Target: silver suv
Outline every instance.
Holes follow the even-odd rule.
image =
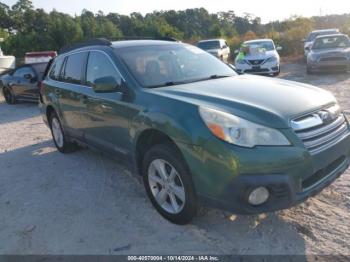
[[[210,40],[205,40],[199,41],[196,46],[215,56],[225,62],[227,62],[230,54],[230,49],[227,43],[224,39],[208,39]]]

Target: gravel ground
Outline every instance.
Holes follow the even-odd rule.
[[[350,254],[350,180],[349,171],[319,195],[296,207],[283,211],[255,216],[238,216],[214,209],[203,209],[191,225],[179,226],[171,224],[158,215],[151,205],[139,180],[119,163],[91,150],[83,150],[67,155],[60,154],[54,147],[48,128],[43,124],[37,106],[32,104],[6,105],[1,96],[0,101],[0,254],[204,254]],[[281,78],[314,84],[333,92],[343,107],[350,111],[350,74],[322,75],[306,76],[304,64],[289,63],[283,64]]]

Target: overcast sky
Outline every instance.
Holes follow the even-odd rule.
[[[263,22],[268,22],[272,20],[282,20],[293,15],[311,16],[318,15],[350,13],[350,0],[297,0],[245,0],[241,1],[235,0],[181,0],[174,0],[170,1],[162,0],[98,0],[94,1],[84,0],[31,0],[36,8],[43,8],[49,12],[54,8],[61,12],[68,13],[72,15],[81,13],[84,8],[94,12],[101,10],[105,13],[114,12],[122,14],[129,14],[133,12],[139,12],[143,14],[157,10],[170,10],[168,9],[182,10],[188,8],[204,7],[210,12],[233,10],[239,15],[246,12],[261,17]],[[10,6],[14,4],[17,0],[0,0],[2,2]]]

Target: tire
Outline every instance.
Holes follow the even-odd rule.
[[[310,69],[312,68],[307,67],[306,73],[309,75],[311,75],[315,73]]]
[[[51,132],[55,146],[61,153],[68,153],[76,151],[78,147],[75,143],[70,142],[66,135],[65,134],[60,121],[56,113],[54,112],[50,114],[50,122],[49,120]]]
[[[147,194],[156,210],[166,219],[175,224],[182,225],[189,223],[197,213],[197,201],[191,177],[186,164],[176,149],[170,144],[163,144],[152,147],[145,155],[142,167],[143,181]]]
[[[280,73],[280,67],[278,71],[279,72],[273,73],[273,75],[274,77],[278,76]]]
[[[3,95],[7,104],[16,104],[17,102],[17,100],[15,96],[11,90],[11,89],[7,87],[3,87]]]

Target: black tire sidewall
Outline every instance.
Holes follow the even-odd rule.
[[[13,94],[10,88],[6,87],[3,88],[3,93],[6,103],[11,104],[15,104],[16,100],[16,99]],[[6,97],[6,92],[8,95],[8,97]]]
[[[143,160],[142,171],[144,185],[147,193],[153,205],[160,214],[165,218],[171,222],[176,224],[183,225],[189,223],[195,215],[197,210],[197,201],[192,180],[187,166],[182,157],[178,151],[174,149],[174,146],[166,144],[161,145],[157,145],[151,148],[145,155]],[[169,213],[162,208],[156,201],[151,191],[148,180],[148,169],[151,162],[156,159],[162,159],[166,161],[172,165],[177,171],[181,179],[185,189],[185,204],[181,212],[177,214],[173,214]]]

